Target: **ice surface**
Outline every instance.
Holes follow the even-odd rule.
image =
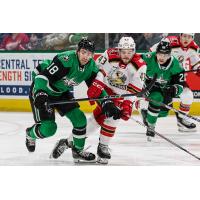
[[[35,153],[29,153],[25,146],[25,129],[33,124],[32,113],[24,113],[0,112],[0,165],[18,165],[22,166],[27,165],[61,166],[59,165],[68,166],[72,166],[74,165],[70,150],[68,149],[58,160],[49,159],[49,155],[58,139],[68,137],[71,131],[71,125],[68,119],[62,118],[58,115],[56,115],[56,121],[58,125],[57,133],[53,136],[47,139],[37,140],[36,149]],[[132,120],[126,121],[120,121],[120,124],[110,146],[111,150],[112,158],[109,163],[109,165],[136,166],[162,166],[160,165],[172,166],[176,165],[183,166],[188,165],[186,166],[200,165],[200,161],[183,151],[172,145],[163,139],[156,136],[152,142],[147,142],[145,134],[145,128],[139,125]],[[173,115],[168,117],[159,119],[156,129],[157,131],[196,155],[200,157],[200,126],[197,121],[198,131],[193,133],[182,133],[178,132],[176,124],[176,119]],[[92,146],[88,149],[92,152],[96,153],[96,150],[98,142],[98,133],[89,136],[86,143],[86,147],[90,145]],[[134,118],[141,121],[140,117],[133,115]],[[90,117],[88,113],[86,117]]]

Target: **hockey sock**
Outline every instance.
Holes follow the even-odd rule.
[[[73,127],[74,127],[72,131],[73,135],[73,143],[76,149],[82,150],[84,148],[86,135],[86,122],[87,124],[86,118],[84,114],[79,108],[76,108],[70,111],[71,112],[66,113],[66,117],[69,118],[69,119],[73,125]]]
[[[116,127],[109,126],[104,124],[102,124],[101,127],[100,135],[99,140],[100,143],[106,145],[107,145],[111,142],[110,141],[114,135],[116,128]]]
[[[73,134],[73,143],[75,147],[76,148],[80,150],[83,150],[84,148],[85,142],[86,136],[85,138],[86,131],[86,127],[80,127],[78,128],[73,128],[72,132]]]

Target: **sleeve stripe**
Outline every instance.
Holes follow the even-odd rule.
[[[141,92],[141,89],[131,84],[128,84],[127,89],[128,91],[134,93]]]

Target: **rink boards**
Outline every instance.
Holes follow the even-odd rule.
[[[28,96],[30,85],[32,81],[31,73],[37,65],[45,59],[52,59],[58,52],[26,52],[25,51],[21,52],[2,52],[0,55],[0,111],[22,111],[27,112],[31,111],[30,104],[28,100]],[[194,92],[195,101],[192,106],[191,110],[191,114],[200,115],[200,86],[199,82],[200,78],[192,73],[188,75],[188,83]],[[87,97],[87,88],[85,84],[81,84],[74,89],[74,94],[75,98],[82,98]],[[92,112],[93,108],[88,102],[80,102],[81,109],[86,112]],[[96,53],[94,59],[97,59],[100,53]],[[178,108],[178,100],[175,103],[175,108]]]

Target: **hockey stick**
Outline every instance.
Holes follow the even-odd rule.
[[[145,99],[148,101],[150,101],[154,103],[164,107],[170,110],[172,110],[176,113],[178,113],[185,116],[186,117],[190,118],[198,122],[200,122],[200,119],[196,117],[192,116],[188,114],[186,114],[168,105],[161,102],[158,102],[154,100],[147,97]]]
[[[200,71],[200,69],[193,69],[191,70],[185,71],[178,73],[181,74],[192,72],[195,72]]]
[[[135,96],[139,97],[143,97],[154,85],[155,82],[157,78],[157,75],[155,75],[149,84],[140,92],[132,94],[120,94],[107,96],[100,98],[82,98],[69,100],[56,102],[51,102],[48,104],[49,106],[56,105],[66,104],[71,103],[85,101],[99,101],[108,99],[109,100],[118,98],[129,97]]]
[[[197,156],[192,153],[178,144],[169,139],[156,131],[155,130],[151,128],[146,126],[146,125],[139,121],[133,118],[131,118],[131,119],[140,125],[151,130],[152,131],[157,135],[173,145],[189,154],[199,160],[200,160],[200,157]]]

